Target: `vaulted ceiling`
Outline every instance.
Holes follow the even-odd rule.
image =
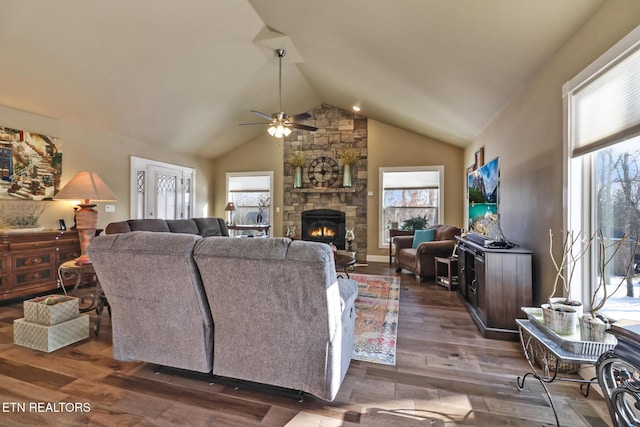
[[[67,122],[144,141],[177,151],[213,158],[265,132],[266,126],[240,127],[239,123],[261,121],[248,110],[255,109],[269,114],[278,112],[278,62],[273,49],[284,48],[288,51],[283,63],[283,110],[289,114],[300,113],[324,102],[347,110],[358,104],[363,115],[420,134],[465,147],[606,0],[179,0],[121,0],[99,1],[77,0],[0,0],[0,104]]]

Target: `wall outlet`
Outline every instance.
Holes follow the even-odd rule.
[[[374,192],[372,191],[368,191],[368,196],[373,196],[374,194]]]
[[[107,204],[109,205],[105,205],[105,212],[107,212],[111,213],[115,212],[115,205]]]

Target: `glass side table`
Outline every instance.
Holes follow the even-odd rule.
[[[92,264],[76,264],[74,260],[62,263],[58,270],[58,276],[59,282],[66,294],[79,297],[79,309],[81,313],[85,313],[95,309],[97,316],[96,322],[94,328],[94,332],[97,337],[99,332],[102,312],[106,306],[111,316],[111,309],[102,289]],[[83,283],[83,278],[91,277],[91,280],[85,283],[95,283],[95,288],[93,292],[87,293],[80,290]],[[64,282],[69,280],[76,279],[73,285],[67,292],[67,287]]]
[[[564,363],[575,364],[595,365],[600,355],[586,355],[571,352],[563,348],[555,342],[528,320],[516,319],[520,334],[520,338],[524,353],[531,370],[521,377],[517,377],[517,386],[519,390],[523,389],[526,378],[530,375],[540,382],[549,400],[557,426],[560,426],[557,411],[547,385],[555,381],[565,381],[579,383],[583,396],[588,397],[591,384],[597,384],[597,379],[593,378],[589,380],[585,379],[563,377],[558,375],[560,365]],[[535,366],[536,356],[542,361],[541,371]]]

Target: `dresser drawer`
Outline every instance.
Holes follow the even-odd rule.
[[[40,285],[46,283],[55,282],[55,277],[52,267],[43,267],[35,270],[20,272],[15,274],[15,279],[14,288],[23,288],[27,287]]]
[[[75,259],[81,255],[80,247],[62,247],[56,249],[58,254],[57,259],[58,264],[61,264],[67,261]]]
[[[9,243],[9,251],[21,251],[25,250],[49,248],[53,248],[60,245],[59,241],[53,240],[48,241],[33,241],[29,242]]]
[[[41,251],[30,251],[12,255],[12,271],[15,272],[22,270],[45,267],[52,268],[55,264],[56,260],[55,256],[56,252],[53,250]]]

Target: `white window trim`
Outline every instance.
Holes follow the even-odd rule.
[[[195,211],[196,199],[195,189],[196,187],[196,172],[195,168],[187,167],[153,160],[134,156],[130,156],[130,218],[136,218],[137,212],[137,172],[141,170],[147,171],[149,166],[153,166],[182,171],[183,176],[191,176],[191,212],[185,212],[185,218],[192,218]],[[148,187],[148,182],[145,182],[145,187]],[[148,172],[145,175],[145,179],[147,179]]]
[[[388,249],[390,244],[385,241],[385,224],[383,224],[384,210],[384,194],[383,177],[385,172],[411,172],[434,171],[439,171],[439,177],[438,214],[439,219],[442,223],[443,217],[444,194],[444,165],[437,165],[433,166],[421,166],[399,167],[379,167],[379,208],[378,243],[378,249]]]

